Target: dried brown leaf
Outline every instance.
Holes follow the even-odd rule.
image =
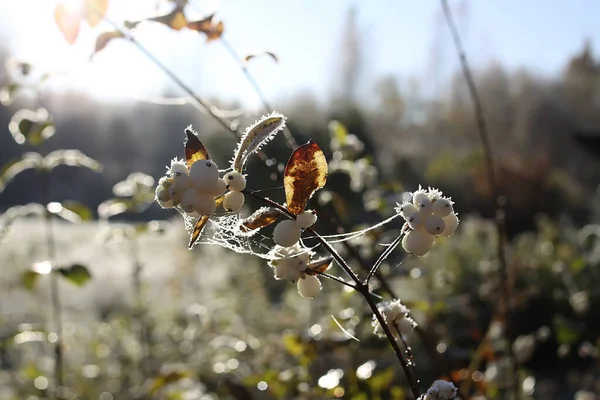
[[[263,52],[250,54],[249,54],[245,57],[244,58],[244,63],[248,63],[251,59],[257,58],[255,57],[266,56],[264,55],[271,57],[274,61],[278,63],[279,61],[278,57],[272,52],[266,51]]]
[[[68,10],[62,3],[58,3],[55,10],[55,20],[59,29],[69,44],[74,44],[78,36],[80,28],[81,22],[81,18],[79,13]]]
[[[326,257],[314,261],[308,264],[305,273],[309,275],[317,275],[324,272],[331,266],[334,257]]]
[[[187,23],[187,27],[192,30],[206,34],[207,38],[207,42],[219,39],[222,35],[224,30],[224,25],[222,21],[215,22],[215,16],[216,15],[212,14],[207,17],[201,20],[195,21],[190,21]]]
[[[94,52],[94,54],[99,52],[105,48],[110,41],[116,38],[123,38],[124,36],[122,32],[116,31],[106,31],[108,32],[104,32],[98,36],[96,40],[96,44]]]
[[[186,136],[186,140],[184,144],[186,163],[189,169],[193,163],[199,160],[207,160],[210,158],[206,149],[202,143],[201,143],[196,134],[191,127],[185,129]]]
[[[100,23],[104,18],[107,12],[108,8],[108,0],[86,0],[85,5],[85,18],[88,22],[91,27],[94,27]]]
[[[191,249],[200,236],[201,233],[204,227],[208,221],[209,220],[209,216],[204,215],[206,216],[201,216],[196,223],[193,230],[188,247]]]
[[[284,185],[286,196],[287,207],[290,212],[297,215],[304,211],[308,201],[315,191],[323,187],[326,183],[328,172],[328,165],[324,154],[320,148],[314,141],[310,141],[294,150],[287,163],[284,174]]]
[[[258,230],[265,227],[270,225],[278,220],[278,218],[282,215],[281,211],[275,208],[269,207],[262,207],[256,211],[250,216],[241,222],[240,226],[240,230],[246,233]]]

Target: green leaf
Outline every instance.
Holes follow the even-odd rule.
[[[340,145],[344,145],[346,142],[346,138],[348,134],[347,128],[343,124],[336,120],[331,120],[328,126],[331,137],[336,139]]]
[[[580,336],[580,328],[562,316],[560,315],[554,317],[553,321],[553,325],[556,338],[559,344],[572,344],[578,341]]]
[[[63,208],[72,212],[78,216],[83,221],[87,221],[92,220],[93,216],[91,209],[84,204],[76,201],[68,200],[61,203]]]
[[[80,264],[75,264],[69,267],[65,267],[56,269],[55,271],[61,274],[65,278],[72,283],[78,286],[82,286],[88,282],[92,277],[90,273],[86,267]]]
[[[34,289],[35,285],[40,274],[34,271],[30,270],[26,271],[25,271],[22,277],[21,281],[22,285],[25,289],[30,290]]]
[[[50,153],[44,158],[44,167],[49,170],[61,165],[77,167],[84,167],[92,170],[96,172],[102,172],[102,165],[97,161],[89,157],[79,150],[70,149],[62,150],[57,150]]]

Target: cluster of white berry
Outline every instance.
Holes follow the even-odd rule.
[[[443,197],[439,190],[430,188],[426,190],[419,188],[413,195],[412,202],[406,202],[398,205],[395,210],[406,220],[406,224],[410,230],[404,237],[402,243],[404,250],[417,256],[422,256],[428,253],[434,242],[434,236],[442,236],[449,237],[456,231],[459,221],[453,210],[453,203],[449,198]]]
[[[155,199],[162,208],[171,208],[180,206],[182,210],[189,214],[196,213],[200,215],[209,215],[216,211],[215,198],[221,196],[227,189],[231,190],[223,197],[223,208],[227,211],[238,211],[244,203],[244,194],[240,192],[246,187],[246,180],[243,174],[237,171],[228,172],[221,180],[219,176],[219,168],[213,160],[199,160],[193,163],[189,169],[184,161],[173,159],[168,170],[168,174],[160,179],[155,192]]]
[[[313,298],[317,296],[321,289],[321,283],[317,277],[306,273],[307,268],[310,261],[311,254],[308,250],[301,247],[296,243],[295,245],[288,247],[275,246],[274,252],[278,258],[269,262],[269,264],[274,270],[274,275],[275,279],[280,280],[286,279],[297,284],[299,294],[303,297]]]
[[[406,335],[410,333],[416,325],[416,323],[408,314],[410,310],[398,299],[382,302],[377,305],[379,311],[383,316],[389,329],[396,338],[401,334]],[[374,327],[374,334],[381,337],[385,337],[385,333],[383,328],[375,316],[373,316],[372,326]]]
[[[311,226],[316,222],[317,218],[316,212],[309,210],[298,214],[295,220],[285,220],[278,223],[273,232],[273,238],[276,244],[282,247],[291,247],[297,244],[300,238],[303,229],[305,229]]]

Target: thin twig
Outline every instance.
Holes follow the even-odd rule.
[[[506,328],[507,344],[507,351],[511,364],[513,383],[513,388],[516,399],[520,397],[516,365],[511,343],[513,334],[510,302],[511,294],[511,283],[506,258],[505,242],[506,222],[504,207],[505,200],[500,192],[495,169],[494,160],[482,104],[466,56],[459,33],[452,17],[451,11],[446,0],[441,0],[443,12],[452,36],[454,44],[460,60],[463,73],[473,105],[473,111],[475,115],[480,139],[486,163],[488,179],[493,198],[493,206],[495,210],[495,222],[497,233],[497,251],[503,299],[499,304],[499,310]]]
[[[328,279],[333,280],[337,282],[353,289],[356,289],[356,286],[348,282],[347,282],[340,278],[336,276],[323,272],[313,271],[316,273]]]
[[[220,40],[241,69],[247,80],[251,85],[262,103],[265,112],[269,113],[274,111],[257,81],[254,78],[243,61],[239,56],[234,47],[227,42],[223,37]],[[283,133],[288,147],[292,149],[299,147],[291,132],[287,126],[284,126]]]
[[[382,253],[375,263],[374,263],[369,272],[365,280],[365,283],[368,284],[370,280],[375,273],[383,262],[391,253],[398,245],[402,241],[403,234],[401,233]]]
[[[406,341],[399,328],[397,323],[394,323],[394,327],[405,348],[405,350],[408,356],[407,358],[410,362],[410,366],[413,374],[413,378],[418,382],[416,370],[414,361],[414,357],[411,349],[408,345]]]

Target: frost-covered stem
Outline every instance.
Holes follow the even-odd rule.
[[[394,328],[396,332],[401,340],[405,348],[406,353],[408,357],[409,363],[410,368],[411,366],[412,375],[414,379],[417,383],[419,382],[417,376],[414,359],[411,348],[408,345],[406,341],[399,328],[397,323],[394,323]]]
[[[369,272],[364,282],[368,284],[373,275],[375,274],[382,263],[400,243],[403,237],[404,232],[402,232],[382,253],[375,263],[374,263]]]
[[[356,284],[352,288],[362,295],[368,304],[376,318],[381,325],[383,329],[387,339],[392,347],[401,365],[405,375],[408,381],[415,399],[419,398],[420,392],[416,379],[411,376],[409,367],[404,357],[400,348],[391,331],[387,325],[384,317],[379,310],[369,290],[369,285],[360,281],[358,277],[352,270],[346,262],[332,246],[319,234],[313,228],[306,228],[323,246],[336,260],[348,275]],[[246,194],[271,206],[278,209],[291,218],[296,217],[284,207],[276,202],[258,195],[251,191],[245,190],[241,192]]]
[[[404,373],[409,383],[412,392],[416,400],[420,395],[420,391],[416,377],[412,376],[407,362],[402,353],[402,351],[388,326],[386,321],[373,300],[369,291],[368,285],[361,284],[356,289],[365,299],[382,328],[388,341],[391,345],[402,367]]]
[[[493,206],[495,210],[495,222],[497,234],[497,253],[499,261],[500,278],[502,287],[502,298],[499,304],[499,311],[505,323],[507,342],[507,353],[510,359],[513,391],[517,399],[521,398],[519,387],[516,362],[512,347],[513,332],[510,301],[512,288],[506,258],[506,249],[505,237],[506,225],[504,205],[505,201],[500,192],[494,164],[494,160],[482,104],[471,72],[460,36],[453,19],[447,0],[440,0],[445,18],[453,39],[454,44],[460,60],[462,70],[473,105],[473,109],[477,122],[477,126],[486,164],[488,178],[493,198]]]
[[[259,98],[266,112],[269,113],[274,110],[271,106],[258,83],[254,78],[231,44],[223,38],[219,39],[237,63],[248,81],[251,85]],[[298,145],[287,125],[283,129],[283,133],[286,140],[287,146],[291,149],[295,149]]]
[[[58,286],[58,277],[56,271],[52,270],[49,275],[50,303],[51,320],[57,337],[54,348],[54,372],[55,384],[53,390],[53,397],[58,400],[58,388],[63,385],[63,373],[64,367],[63,363],[62,342],[62,326],[61,301]],[[54,235],[52,215],[46,208],[50,201],[50,179],[49,172],[43,171],[41,175],[43,195],[45,206],[45,216],[44,221],[46,236],[46,241],[48,260],[53,268],[56,258],[56,244]]]

